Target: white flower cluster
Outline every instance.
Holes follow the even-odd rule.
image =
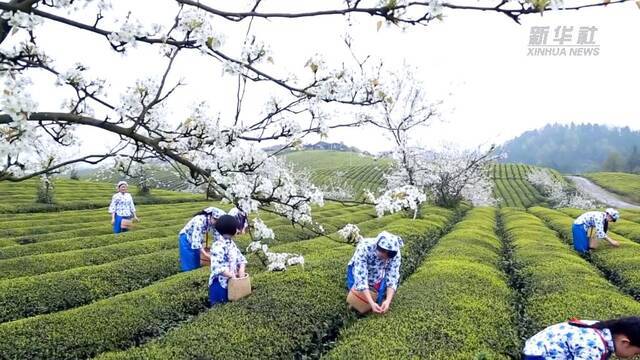
[[[86,68],[81,64],[77,63],[75,66],[59,74],[56,81],[56,85],[61,86],[67,84],[74,86],[85,87],[87,83],[84,77],[83,72]]]
[[[86,0],[82,1],[72,0],[51,0],[47,2],[52,6],[56,8],[70,8],[75,11],[79,10],[81,8],[80,5],[85,9],[89,4],[96,3],[96,0]],[[108,0],[98,0],[97,5],[98,10],[102,11],[107,10],[112,8],[112,3]]]
[[[180,14],[178,25],[178,30],[187,35],[189,40],[195,41],[195,46],[201,49],[201,51],[206,51],[207,47],[215,49],[219,48],[223,43],[224,35],[214,33],[210,15],[203,11],[193,8],[188,8]]]
[[[241,53],[241,58],[243,62],[250,63],[258,62],[262,61],[266,59],[272,59],[271,55],[271,51],[267,44],[261,41],[257,41],[254,37],[253,41],[247,42],[244,44]]]
[[[379,213],[398,211],[411,205],[410,209],[415,209],[421,202],[426,201],[427,193],[439,206],[454,206],[461,200],[466,199],[476,205],[492,205],[496,203],[493,194],[493,185],[486,170],[487,165],[497,157],[489,156],[482,157],[482,153],[478,151],[459,150],[448,148],[438,153],[401,145],[394,152],[393,157],[396,163],[391,173],[386,175],[387,185],[387,192],[381,197],[375,200]]]
[[[266,260],[267,264],[267,271],[281,271],[286,270],[287,266],[301,265],[304,266],[304,257],[298,254],[284,253],[276,253],[270,251],[268,245],[263,244],[259,241],[252,241],[246,251],[250,253],[262,254]]]
[[[27,77],[6,73],[2,75],[4,76],[3,88],[3,96],[0,97],[0,107],[4,113],[6,113],[17,123],[11,124],[12,127],[16,127],[23,132],[27,126],[26,121],[30,113],[36,110],[37,105],[32,99],[30,95],[27,91],[29,85],[31,85],[31,80]]]
[[[584,209],[589,209],[595,207],[595,202],[587,195],[579,191],[572,192],[565,187],[562,183],[554,178],[548,170],[540,168],[536,168],[527,175],[527,180],[542,192],[549,200],[553,206],[557,208],[566,207],[570,207]]]
[[[159,89],[159,83],[153,79],[136,80],[135,85],[128,87],[125,93],[120,96],[120,102],[115,110],[118,115],[125,120],[132,120],[136,119],[142,114],[145,107],[149,107],[154,99]],[[165,103],[157,104],[147,111],[144,121],[147,127],[154,129],[165,128],[166,124]]]
[[[493,194],[493,183],[488,176],[478,178],[475,182],[463,187],[461,193],[463,197],[469,201],[475,206],[493,206],[497,205],[497,200]]]
[[[253,234],[256,239],[260,241],[270,239],[274,239],[275,235],[273,230],[268,227],[261,219],[257,218],[256,217],[253,221],[254,232]]]
[[[201,168],[211,170],[211,179],[223,188],[223,197],[241,206],[243,210],[250,212],[257,211],[258,205],[266,201],[274,205],[272,209],[298,223],[311,223],[311,205],[323,206],[324,202],[322,191],[304,179],[299,177],[287,167],[282,159],[268,154],[253,143],[238,138],[246,130],[241,127],[224,127],[209,116],[205,106],[200,106],[181,126],[181,131],[190,135],[174,139],[173,143],[161,144],[177,151]]]
[[[350,188],[343,184],[339,186],[336,185],[332,186],[323,186],[322,189],[323,194],[326,199],[337,200],[349,200],[354,199],[354,191]]]
[[[128,47],[136,47],[137,38],[147,36],[148,34],[144,29],[143,24],[138,20],[130,16],[126,18],[125,22],[120,25],[120,29],[116,32],[110,33],[107,37],[110,42],[113,46],[124,46],[125,50]]]
[[[346,241],[350,243],[357,243],[364,238],[360,235],[360,230],[358,226],[353,224],[348,224],[340,230],[338,231],[338,235],[342,237]]]
[[[375,206],[378,217],[382,217],[386,212],[393,213],[401,211],[417,211],[420,205],[427,200],[426,194],[416,187],[411,185],[405,185],[387,190],[384,194],[375,200]]]
[[[42,18],[36,15],[24,12],[19,11],[15,12],[9,11],[5,11],[0,14],[0,18],[8,21],[8,25],[15,28],[19,28],[24,29],[30,31],[36,27],[44,22]]]

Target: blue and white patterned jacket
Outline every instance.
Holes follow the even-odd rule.
[[[227,288],[228,282],[228,278],[222,275],[225,270],[229,270],[232,274],[237,275],[240,266],[247,263],[245,256],[240,251],[232,239],[226,239],[222,236],[218,236],[212,245],[210,250],[211,260],[211,272],[209,281],[209,285],[211,285],[216,277],[223,288]]]
[[[205,241],[205,236],[207,232],[211,232],[213,236],[213,240],[212,242],[220,236],[207,221],[207,215],[196,215],[186,224],[180,232],[180,234],[185,234],[190,245],[193,250],[202,248]]]
[[[348,264],[353,266],[353,270],[354,282],[353,289],[359,291],[367,290],[385,277],[387,282],[387,287],[397,289],[400,276],[401,255],[400,250],[394,258],[385,261],[379,258],[377,254],[377,243],[375,238],[365,238],[360,241],[352,258]]]
[[[590,228],[594,228],[596,232],[596,236],[600,239],[604,239],[606,236],[604,229],[604,224],[606,217],[606,213],[599,211],[591,211],[583,214],[577,218],[574,222],[574,224],[583,225],[587,232]]]
[[[608,357],[615,352],[612,334],[608,329],[599,330],[588,328],[584,328],[570,325],[567,321],[559,324],[553,325],[543,330],[529,339],[525,345],[524,354],[530,356],[541,356],[548,360],[568,360],[572,359],[577,360],[601,360]],[[582,321],[583,323],[591,325],[596,321]]]
[[[119,216],[124,217],[129,217],[133,215],[136,211],[133,199],[130,193],[119,193],[114,194],[108,210],[109,213],[114,213]]]

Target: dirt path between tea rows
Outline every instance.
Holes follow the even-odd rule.
[[[600,202],[616,208],[636,209],[640,209],[640,205],[633,204],[620,199],[618,196],[608,191],[585,178],[577,176],[567,176],[567,178],[573,181],[578,188],[591,196],[591,197]]]

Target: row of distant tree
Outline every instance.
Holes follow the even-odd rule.
[[[603,171],[614,172],[621,172],[640,173],[640,151],[637,145],[635,145],[629,154],[621,154],[617,152],[611,152],[603,164],[602,169]]]
[[[552,124],[539,129],[528,131],[502,145],[502,151],[508,155],[507,162],[518,162],[554,168],[565,173],[578,173],[600,171],[604,168],[614,171],[638,171],[638,149],[640,145],[640,131],[632,130],[628,127],[619,128],[596,124],[572,124],[568,125]]]

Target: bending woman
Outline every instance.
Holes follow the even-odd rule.
[[[222,210],[214,207],[209,207],[195,214],[193,218],[186,224],[179,234],[179,249],[180,265],[181,271],[188,271],[196,269],[200,267],[200,257],[201,253],[206,257],[210,257],[204,249],[203,244],[207,232],[213,232],[214,238],[218,235],[214,231],[213,225],[217,222],[215,221],[226,213]]]
[[[400,276],[399,272],[401,263],[400,247],[404,245],[401,238],[383,230],[376,238],[367,238],[360,240],[354,254],[347,267],[347,288],[351,291],[356,291],[368,302],[375,313],[387,313],[397,288]],[[369,291],[370,287],[377,291],[377,299],[373,299]]]
[[[550,326],[532,337],[527,341],[524,350],[524,360],[604,360],[615,354],[618,358],[630,358],[640,354],[640,317],[628,317],[605,321],[586,321],[574,320]]]
[[[604,239],[614,246],[619,246],[618,242],[610,238],[606,233],[608,229],[609,222],[616,222],[620,216],[618,211],[612,208],[607,208],[604,212],[598,211],[593,211],[587,212],[578,217],[573,223],[572,232],[574,249],[579,252],[584,253],[589,250],[597,248],[598,244],[598,239]],[[595,237],[589,236],[589,232],[594,232],[595,229]]]

